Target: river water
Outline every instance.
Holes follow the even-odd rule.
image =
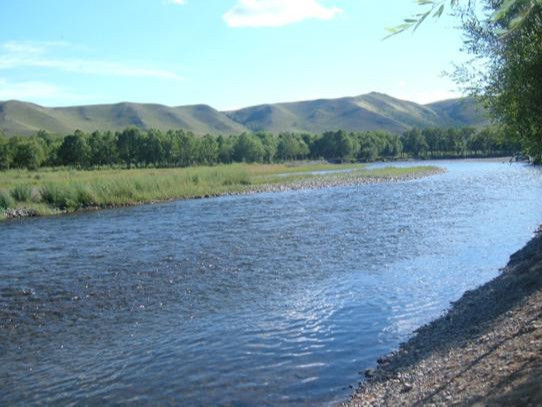
[[[476,161],[438,162],[448,173],[406,182],[193,200],[77,214],[68,216],[8,221],[0,224],[0,404],[100,404],[174,404],[193,405],[332,404],[347,398],[362,377],[358,372],[375,365],[375,360],[407,338],[415,328],[441,314],[462,293],[495,277],[510,255],[526,243],[542,219],[542,171],[528,166]]]

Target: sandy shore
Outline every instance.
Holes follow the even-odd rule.
[[[542,406],[542,227],[536,235],[523,249],[512,255],[508,264],[498,277],[475,290],[466,292],[444,316],[419,329],[411,340],[400,346],[399,350],[379,359],[377,368],[365,372],[367,379],[345,405],[355,406],[470,405]]]

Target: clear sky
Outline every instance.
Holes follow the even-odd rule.
[[[124,101],[160,103],[173,106],[202,103],[224,110],[265,103],[351,96],[376,91],[423,103],[459,96],[453,81],[442,76],[443,70],[452,70],[452,63],[465,60],[460,52],[461,32],[453,27],[457,23],[448,17],[426,23],[414,34],[407,33],[383,41],[386,27],[397,25],[402,19],[420,11],[412,0],[58,0],[0,0],[2,20],[0,32],[0,100],[17,99],[49,106],[108,103]]]

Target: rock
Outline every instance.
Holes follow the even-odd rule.
[[[413,385],[409,383],[405,382],[404,384],[403,382],[403,387],[401,391],[404,393],[409,392],[413,389]]]
[[[376,373],[376,370],[371,368],[367,369],[364,371],[365,377],[370,378],[374,377]]]
[[[32,217],[38,215],[37,212],[31,209],[23,208],[18,208],[14,209],[8,209],[4,211],[5,216],[8,218]]]

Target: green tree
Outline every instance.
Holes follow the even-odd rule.
[[[263,159],[264,162],[269,163],[273,162],[277,153],[277,149],[278,145],[277,138],[270,133],[266,132],[259,132],[254,135],[261,141],[264,150]]]
[[[396,157],[400,155],[403,147],[399,135],[391,133],[387,131],[375,131],[373,133],[376,138],[382,140],[383,144],[379,152],[379,156],[386,157]]]
[[[354,138],[343,130],[339,130],[334,132],[332,131],[325,132],[321,137],[316,139],[312,145],[311,153],[316,157],[322,157],[328,160],[339,161],[343,162],[353,159],[357,153],[359,146]]]
[[[542,0],[417,0],[426,9],[391,30],[393,35],[409,29],[415,29],[430,15],[440,17],[448,4],[460,17],[465,38],[464,49],[478,60],[479,64],[470,63],[457,69],[455,75],[456,80],[481,99],[499,124],[505,128],[505,134],[521,142],[524,149],[538,164],[542,162]],[[476,11],[476,6],[482,5],[486,13],[481,18]],[[481,64],[482,69],[474,70]]]
[[[11,165],[12,161],[12,156],[10,146],[8,140],[8,138],[2,133],[0,133],[0,169],[9,169]]]
[[[537,13],[537,7],[542,6],[542,0],[466,0],[417,0],[418,5],[424,8],[424,10],[404,20],[402,24],[388,29],[390,33],[389,37],[403,32],[409,30],[415,31],[428,17],[440,18],[447,7],[463,15],[473,10],[478,3],[484,3],[486,10],[490,11],[489,21],[502,24],[497,34],[504,35],[512,33],[516,30],[522,28],[525,23],[532,15]]]
[[[336,153],[336,158],[342,162],[347,161],[351,161],[355,155],[357,151],[357,145],[354,141],[352,137],[342,130],[335,133]]]
[[[103,133],[96,131],[89,136],[87,140],[90,151],[89,154],[89,161],[91,165],[112,165],[118,162],[118,158],[116,140],[113,134],[109,131]]]
[[[90,161],[90,156],[91,150],[87,142],[85,134],[80,131],[76,130],[73,135],[69,135],[65,137],[58,151],[58,159],[65,165],[73,165],[79,167],[84,167],[88,165]]]
[[[524,20],[520,26],[506,36],[500,36],[499,32],[512,23],[507,17],[496,21],[470,22],[465,25],[468,41],[468,51],[481,58],[488,58],[488,74],[481,76],[474,88],[476,93],[482,96],[485,103],[492,113],[514,138],[520,141],[526,153],[533,157],[535,162],[542,163],[542,3],[538,3],[530,9],[530,13]]]
[[[440,129],[430,128],[426,128],[421,131],[422,135],[427,143],[427,149],[431,156],[431,157],[435,157],[436,152],[440,150],[440,143],[442,145],[441,134],[438,130]]]
[[[199,159],[201,163],[209,165],[215,164],[218,162],[219,148],[218,142],[211,135],[207,134],[199,142]]]
[[[36,133],[35,137],[41,145],[44,150],[45,155],[45,159],[42,165],[49,166],[53,166],[61,164],[60,160],[58,158],[58,151],[62,142],[64,137],[56,135],[52,135],[44,130],[40,130]]]
[[[174,130],[169,130],[164,136],[162,140],[162,145],[163,157],[164,165],[169,166],[174,165],[174,158],[176,146],[176,139]]]
[[[197,158],[197,141],[194,135],[190,132],[186,132],[183,130],[179,130],[175,132],[176,143],[175,144],[175,162],[179,165],[185,167],[194,164]]]
[[[140,142],[141,136],[141,131],[137,128],[128,128],[123,131],[117,134],[117,149],[119,157],[126,165],[129,169],[136,162],[136,158],[138,153],[138,147]]]
[[[356,134],[359,146],[358,150],[357,155],[358,160],[366,162],[375,161],[379,157],[380,153],[379,144],[377,140],[378,136],[371,132],[365,131],[367,132],[361,132]]]
[[[34,170],[40,167],[46,158],[43,146],[37,139],[33,138],[12,137],[9,141],[8,147],[11,151],[12,157],[12,166],[19,168],[25,168]]]
[[[310,151],[308,146],[302,136],[291,133],[282,133],[278,135],[277,152],[277,158],[280,160],[285,160],[300,159],[304,158],[308,155]]]
[[[264,148],[259,138],[253,135],[244,133],[239,136],[234,147],[233,156],[234,160],[238,162],[262,162],[265,152]]]
[[[404,132],[402,137],[402,141],[404,148],[405,152],[409,153],[416,157],[420,157],[426,154],[428,147],[427,143],[423,134],[419,129],[411,129],[411,130]]]
[[[159,130],[154,129],[150,129],[146,134],[141,143],[139,155],[142,161],[147,164],[153,164],[157,166],[164,161],[165,157],[164,150],[164,144],[163,140],[164,138],[162,134]]]
[[[233,162],[234,146],[236,143],[236,137],[232,136],[225,138],[221,135],[217,138],[218,150],[218,161],[225,164]]]

